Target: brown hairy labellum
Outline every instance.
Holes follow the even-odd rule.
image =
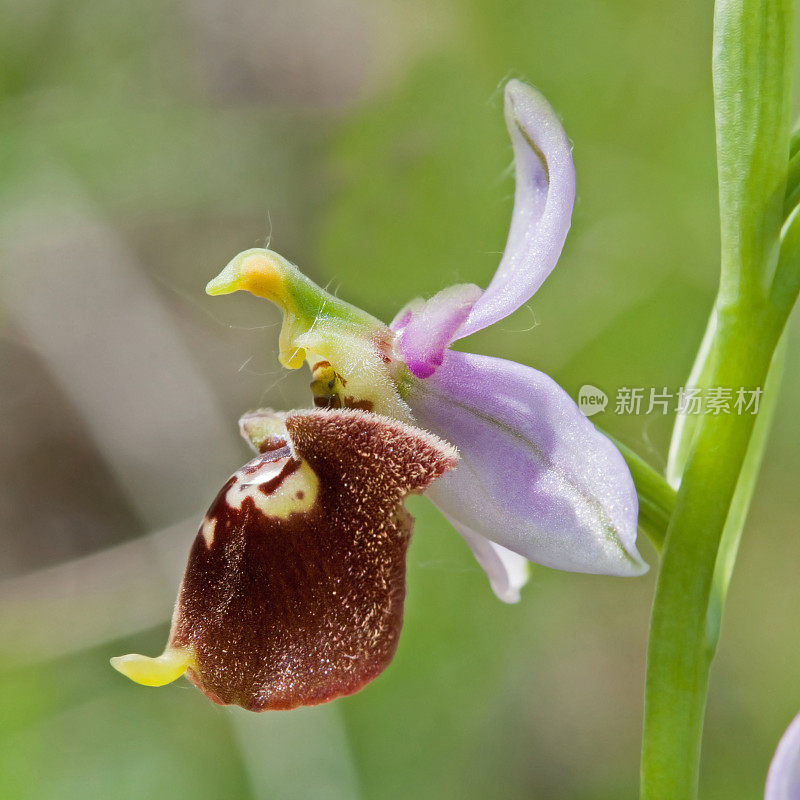
[[[158,660],[126,655],[114,664],[135,680],[157,686],[185,673],[213,701],[259,711],[316,704],[355,692],[382,672],[394,656],[402,623],[405,588],[405,559],[414,521],[402,505],[406,494],[422,492],[436,477],[455,466],[458,457],[452,447],[422,430],[353,409],[287,412],[257,412],[244,416],[240,428],[262,453],[231,476],[208,511],[192,548],[180,591],[167,650]]]

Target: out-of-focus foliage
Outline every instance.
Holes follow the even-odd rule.
[[[249,406],[303,404],[307,376],[279,372],[275,312],[248,297],[211,300],[201,294],[205,282],[235,253],[266,240],[341,295],[388,319],[407,300],[461,280],[486,284],[503,248],[514,186],[498,88],[509,75],[524,78],[542,89],[561,115],[575,149],[579,199],[563,258],[530,307],[471,341],[470,349],[528,362],[554,375],[573,395],[586,382],[606,390],[611,404],[596,420],[661,468],[672,416],[614,414],[614,397],[621,386],[677,390],[688,373],[716,283],[718,241],[710,69],[711,4],[460,0],[435,4],[338,0],[80,2],[4,0],[0,9],[0,208],[5,272],[16,281],[9,240],[37,266],[38,244],[56,237],[53,219],[64,212],[90,218],[126,251],[174,326],[167,334],[189,351],[200,384],[215,397],[235,448],[235,420]],[[361,694],[318,709],[250,718],[213,706],[185,683],[154,691],[131,685],[106,666],[109,654],[157,650],[168,626],[125,630],[125,640],[54,647],[44,663],[16,658],[27,634],[0,643],[0,796],[18,798],[325,798],[485,797],[578,799],[633,797],[637,786],[644,652],[652,583],[554,573],[537,567],[518,607],[499,605],[466,547],[424,499],[412,499],[417,531],[411,547],[405,629],[394,665]],[[772,443],[734,577],[710,702],[702,796],[727,799],[758,797],[775,742],[800,703],[800,631],[797,627],[798,511],[800,344],[794,334]],[[31,336],[33,323],[11,302],[4,307],[0,404],[0,531],[4,577],[63,562],[150,532],[149,516],[175,522],[187,513],[179,474],[174,507],[149,508],[138,483],[126,485],[110,471],[105,441]],[[179,573],[154,569],[130,586],[130,607],[147,604],[152,584],[173,589]],[[199,473],[213,487],[239,464],[213,447]],[[35,620],[37,640],[69,641],[45,608]],[[81,615],[119,613],[99,590],[81,602]],[[73,299],[47,297],[47,282],[36,288],[61,313],[55,327],[72,325]],[[146,429],[133,396],[119,414],[120,425]],[[162,390],[192,415],[195,385]]]

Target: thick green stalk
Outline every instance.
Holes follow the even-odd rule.
[[[789,153],[789,76],[791,64],[792,4],[789,0],[716,0],[713,62],[721,227],[721,270],[719,294],[694,375],[705,386],[729,390],[734,397],[740,387],[751,392],[764,387],[775,349],[796,292],[798,265],[790,255],[791,224],[784,232],[784,250],[778,256]],[[678,427],[671,450],[670,481],[680,486],[666,538],[652,612],[648,655],[642,771],[642,797],[646,800],[688,800],[696,796],[708,672],[715,648],[720,614],[746,508],[755,483],[758,437],[750,448],[756,417],[750,414],[706,414]],[[727,528],[728,534],[721,555],[720,546]]]
[[[789,0],[716,0],[714,21],[713,67],[721,236],[721,265],[720,296],[723,304],[732,305],[737,299],[766,291],[778,254],[778,234],[783,220],[789,152],[791,44],[793,29],[793,3]]]
[[[712,584],[707,621],[707,646],[713,651],[716,647],[719,637],[724,606],[750,504],[759,475],[775,412],[784,370],[786,346],[785,332],[772,359],[749,444],[719,546]]]
[[[645,722],[642,768],[642,796],[648,800],[679,800],[696,796],[700,747],[709,666],[713,653],[707,637],[707,618],[718,549],[729,514],[756,417],[748,414],[723,414],[702,416],[668,530],[653,608],[648,656]],[[713,355],[712,385],[721,387],[754,389],[763,386],[781,327],[769,309],[718,308],[719,329]]]

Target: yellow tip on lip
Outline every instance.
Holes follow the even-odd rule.
[[[220,279],[222,276],[220,275],[208,282],[205,290],[208,295],[215,296],[233,293],[237,288],[231,285],[223,283]]]
[[[206,292],[208,295],[215,296],[232,293],[242,288],[241,284],[242,276],[239,262],[241,257],[237,257],[230,261],[226,266],[216,277],[209,281],[206,287]]]
[[[111,665],[118,671],[133,681],[142,685],[155,687],[165,685],[174,681],[183,674],[191,664],[191,657],[188,651],[182,649],[168,648],[160,657],[152,658],[137,654],[130,654],[110,659]]]
[[[286,310],[290,303],[288,291],[287,271],[292,268],[284,259],[270,251],[256,248],[240,253],[227,264],[220,274],[209,282],[206,287],[206,292],[213,296],[232,293],[240,290],[247,291],[255,295],[270,300]]]

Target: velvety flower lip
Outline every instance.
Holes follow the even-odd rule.
[[[781,738],[769,768],[764,795],[765,800],[797,800],[800,796],[800,714],[798,714],[791,723]]]
[[[156,659],[134,654],[111,660],[114,666],[133,680],[148,685],[163,685],[184,674],[214,702],[239,705],[253,711],[285,709],[321,703],[359,690],[384,670],[395,653],[402,623],[405,588],[405,559],[414,521],[401,504],[408,493],[419,493],[458,461],[453,447],[427,432],[372,413],[345,409],[277,413],[266,410],[245,415],[240,425],[243,432],[260,454],[230,477],[207,512],[192,547],[180,590],[167,647]]]

